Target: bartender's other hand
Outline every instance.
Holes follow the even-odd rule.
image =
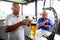
[[[42,21],[41,24],[40,22],[38,26],[44,26],[44,23]]]

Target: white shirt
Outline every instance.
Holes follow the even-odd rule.
[[[9,40],[24,40],[24,29],[22,25],[21,27],[20,27],[14,31],[10,32]],[[15,17],[12,13],[11,15],[8,15],[6,19],[6,24],[9,25],[13,25],[23,20],[24,18],[21,16],[17,17],[19,18]]]

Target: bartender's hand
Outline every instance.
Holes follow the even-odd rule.
[[[31,20],[30,19],[26,19],[26,25],[29,26],[31,25]]]
[[[25,19],[21,21],[22,23],[22,25],[30,25],[31,24],[31,20],[29,19]]]

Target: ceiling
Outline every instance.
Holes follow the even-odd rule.
[[[44,1],[42,0],[1,0],[3,1],[14,2],[22,4],[25,4],[36,1]]]

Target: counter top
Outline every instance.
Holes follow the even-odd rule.
[[[52,33],[44,30],[43,31],[41,30],[37,30],[35,36],[35,40],[48,40],[41,35],[45,35],[46,34],[48,36]],[[60,40],[60,35],[56,34],[55,35],[54,40]],[[30,38],[32,37],[30,35],[26,35]]]

